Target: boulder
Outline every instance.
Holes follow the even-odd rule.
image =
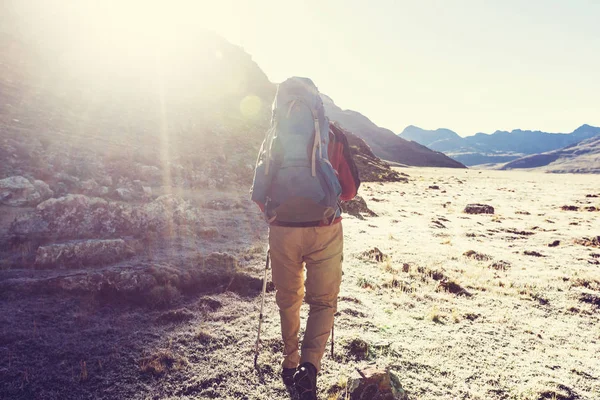
[[[362,197],[357,195],[353,200],[344,202],[341,203],[341,207],[343,212],[351,215],[356,217],[360,219],[364,219],[364,216],[361,214],[366,214],[368,216],[376,218],[377,214],[368,208],[366,202]]]
[[[29,180],[21,176],[13,176],[0,180],[0,204],[10,206],[19,207],[38,204],[41,200],[41,197],[36,188]]]
[[[357,369],[349,379],[347,383],[349,399],[352,400],[409,400],[408,396],[402,387],[400,381],[396,375],[388,369],[383,369],[375,367],[368,367],[364,369]]]
[[[130,189],[124,188],[117,188],[115,191],[115,198],[116,198],[123,201],[130,201],[134,200],[136,196],[134,194]]]
[[[469,204],[465,207],[464,212],[468,214],[494,214],[495,211],[493,206],[482,204]]]
[[[53,198],[45,201],[37,206],[35,212],[18,216],[10,226],[9,233],[14,236],[37,237],[49,237],[53,239],[77,239],[98,238],[103,239],[120,237],[124,235],[141,236],[151,231],[161,234],[171,234],[175,227],[187,227],[190,232],[198,234],[203,227],[203,221],[199,211],[184,200],[172,195],[161,196],[152,202],[144,205],[132,205],[120,202],[112,202],[99,198],[71,194],[57,199]]]
[[[41,202],[53,197],[54,193],[50,188],[48,184],[43,181],[39,180],[34,180],[33,184],[36,190],[40,197],[39,201]]]
[[[115,239],[111,240],[90,240],[44,246],[40,246],[37,250],[35,262],[35,267],[40,268],[54,268],[58,269],[75,268],[86,266],[98,266],[111,264],[129,258],[134,255],[133,250],[121,239]]]
[[[370,260],[378,262],[383,262],[387,257],[381,250],[376,247],[373,248],[362,253],[362,256],[367,259]]]

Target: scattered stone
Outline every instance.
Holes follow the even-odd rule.
[[[524,250],[524,254],[529,256],[542,257],[546,257],[540,253],[536,251],[530,251],[526,250],[525,252]]]
[[[468,297],[472,296],[471,293],[455,282],[446,279],[441,281],[440,282],[438,286],[438,290],[443,290],[449,292],[453,294],[460,295]]]
[[[508,228],[510,229],[502,229],[507,233],[514,234],[524,236],[528,236],[536,234],[534,233],[536,232],[526,231],[522,231],[512,228]],[[537,228],[539,227],[534,227]]]
[[[489,267],[490,268],[497,270],[501,270],[503,271],[508,270],[512,266],[510,262],[500,260],[492,263]]]
[[[584,207],[585,210],[591,212],[600,211],[600,209],[596,207],[592,206],[587,206],[589,207]]]
[[[383,262],[386,257],[383,252],[376,247],[373,248],[373,249],[366,251],[362,253],[362,256],[368,259],[378,262]]]
[[[474,321],[480,317],[482,316],[479,314],[472,313],[468,313],[464,315],[464,318],[471,321]]]
[[[443,272],[438,270],[432,270],[426,267],[418,266],[417,268],[417,272],[430,277],[432,279],[436,281],[439,281],[447,279]]]
[[[588,194],[587,193],[586,198],[596,198],[600,197],[599,195],[593,194]]]
[[[359,219],[364,219],[364,216],[361,214],[366,214],[367,216],[374,217],[378,215],[368,208],[366,203],[364,199],[360,196],[356,196],[353,200],[344,202],[341,203],[342,211],[346,213],[356,217]]]
[[[53,197],[54,196],[54,192],[50,189],[49,185],[43,181],[39,180],[34,180],[33,184],[36,190],[40,197],[39,200],[41,202]]]
[[[112,240],[89,240],[77,242],[44,246],[40,246],[37,250],[34,267],[40,268],[57,269],[78,268],[86,266],[107,265],[132,257],[134,254],[133,250],[121,239],[116,239]]]
[[[561,210],[566,211],[578,211],[579,209],[579,207],[571,205],[563,205],[561,208]]]
[[[464,253],[463,252],[463,256],[474,259],[478,261],[487,261],[492,259],[492,257],[488,255],[481,253],[479,253],[473,250],[470,250]]]
[[[437,185],[432,185],[428,187],[429,189],[434,190],[438,190],[441,188]]]
[[[0,204],[15,207],[34,206],[53,195],[53,194],[48,185],[41,181],[35,181],[33,185],[29,180],[21,176],[13,176],[0,180]]]
[[[129,189],[125,188],[117,188],[115,191],[115,195],[117,199],[128,202],[134,200],[135,198],[133,191]]]
[[[597,237],[588,238],[590,237],[584,237],[580,239],[576,239],[574,243],[579,244],[588,247],[600,247],[600,236],[595,236]]]
[[[560,241],[558,240],[554,240],[552,243],[548,244],[548,247],[556,247],[560,245]]]
[[[375,367],[368,367],[364,369],[357,369],[349,379],[347,384],[349,399],[352,400],[408,400],[409,398],[396,375],[388,369],[382,369]]]
[[[531,213],[527,211],[516,211],[515,214],[522,215],[531,215]]]
[[[482,204],[469,204],[465,207],[464,212],[468,214],[494,214],[495,211],[493,206]]]
[[[151,232],[155,232],[164,237],[180,232],[176,228],[187,227],[193,232],[199,231],[203,226],[203,221],[198,210],[192,207],[188,202],[172,195],[161,196],[150,203],[142,205],[134,205],[118,202],[110,202],[100,198],[89,197],[82,195],[68,195],[61,198],[53,198],[45,201],[37,206],[35,212],[18,216],[10,226],[9,233],[14,236],[29,237],[48,237],[54,239],[113,238],[125,235],[139,236]]]

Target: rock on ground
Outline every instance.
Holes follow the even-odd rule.
[[[89,240],[71,243],[57,244],[46,246],[40,246],[37,250],[35,262],[35,267],[40,268],[54,268],[58,269],[73,268],[96,265],[108,265],[125,259],[134,255],[133,250],[121,239],[115,239],[113,240]]]
[[[482,204],[469,204],[465,207],[464,212],[468,214],[494,214],[495,211],[493,206]]]
[[[357,195],[353,200],[344,202],[341,203],[342,211],[346,213],[356,217],[360,219],[364,219],[363,213],[367,215],[376,218],[377,214],[368,208],[366,202],[362,197]]]
[[[13,176],[0,180],[0,204],[17,207],[26,206],[34,206],[51,197],[53,193],[45,182],[37,180],[32,183],[24,177],[20,176]]]
[[[184,226],[189,227],[194,233],[203,227],[203,220],[198,209],[194,208],[186,201],[173,195],[164,195],[150,203],[141,205],[131,205],[119,202],[111,202],[103,199],[81,195],[68,195],[57,199],[50,199],[38,205],[35,212],[19,216],[11,225],[8,233],[14,236],[29,237],[48,237],[55,239],[115,238],[124,235],[138,236],[150,232],[155,232],[169,234],[174,228]]]
[[[370,367],[361,370],[357,368],[353,375],[349,378],[348,385],[348,392],[350,400],[408,400],[408,396],[403,389],[397,376],[388,369],[382,369],[374,367]]]

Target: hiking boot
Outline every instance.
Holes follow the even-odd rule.
[[[283,368],[281,373],[281,377],[285,386],[289,387],[294,385],[294,375],[298,369],[294,368]]]
[[[316,379],[317,371],[315,366],[307,362],[300,365],[298,369],[293,378],[295,388],[299,396],[299,400],[317,400],[316,394],[317,390],[316,385]]]

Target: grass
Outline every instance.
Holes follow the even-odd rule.
[[[172,350],[167,348],[168,349],[160,349],[142,359],[140,363],[140,371],[143,373],[159,376],[163,375],[171,371],[178,371],[183,369],[189,364],[186,358],[176,354]]]
[[[444,316],[440,311],[438,306],[434,305],[430,310],[428,314],[427,315],[427,319],[435,323],[443,323],[443,320]]]
[[[371,280],[365,277],[360,277],[359,279],[358,277],[357,284],[358,286],[364,289],[368,289],[372,290],[376,288],[377,285]]]

